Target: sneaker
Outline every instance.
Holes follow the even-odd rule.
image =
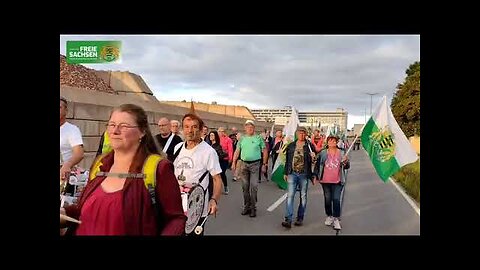
[[[298,220],[293,224],[296,226],[302,226],[303,224],[303,220]]]
[[[332,216],[328,216],[325,221],[325,225],[327,226],[331,226],[333,224],[334,220],[334,218]]]
[[[250,215],[248,216],[252,217],[256,217],[256,209],[252,209],[250,212]]]
[[[341,227],[340,222],[338,218],[335,218],[333,224],[334,229],[337,230],[341,230]]]
[[[285,221],[283,221],[281,225],[286,228],[291,228],[291,222]]]
[[[236,179],[238,178],[234,177],[232,179],[234,182],[238,180]]]
[[[227,187],[225,187],[223,194],[228,195],[229,193],[229,188]]]
[[[241,213],[241,215],[245,215],[250,214],[251,210],[250,212],[250,209],[244,209]]]

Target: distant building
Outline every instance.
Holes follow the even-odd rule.
[[[325,133],[330,125],[330,127],[338,126],[341,131],[347,130],[348,112],[341,108],[339,108],[335,111],[331,112],[326,111],[302,112],[297,111],[298,117],[299,115],[300,126],[304,126],[313,130],[319,127]],[[277,125],[285,125],[292,112],[292,108],[286,108],[282,109],[252,109],[251,111],[252,113],[258,121],[273,122]]]
[[[299,112],[299,120],[301,126],[309,127],[312,129],[319,128],[324,131],[326,131],[330,125],[330,127],[338,126],[341,131],[347,130],[348,112],[342,108],[338,108],[336,111],[332,112],[325,111],[307,112]]]
[[[275,125],[285,125],[290,116],[292,112],[292,108],[286,108],[282,109],[252,109],[251,111],[252,113],[258,121],[269,122],[275,123]],[[297,113],[298,115],[298,111],[297,109]]]
[[[365,124],[354,124],[353,131],[354,135],[353,133],[353,136],[358,135],[358,136],[362,135],[359,133],[361,132],[364,125]]]

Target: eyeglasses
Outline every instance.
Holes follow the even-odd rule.
[[[118,124],[118,125],[113,123],[109,123],[107,124],[106,125],[107,129],[111,130],[115,130],[116,126],[122,132],[123,132],[130,128],[135,128],[139,126],[134,126],[123,123]]]

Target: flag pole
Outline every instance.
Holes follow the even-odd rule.
[[[348,154],[350,151],[355,142],[358,137],[358,134],[357,134],[349,148],[345,155],[349,155]],[[377,105],[375,109],[375,114],[378,111],[379,107],[385,98],[386,101],[386,96],[384,95],[381,101]],[[360,131],[359,134],[362,134],[363,130],[367,124],[370,119],[372,119],[373,115],[372,113],[369,119],[364,125]]]
[[[357,140],[358,136],[359,136],[358,133],[357,133],[353,141],[349,147],[349,148],[346,153],[345,156],[347,156],[351,150],[354,145],[356,140]],[[363,130],[366,125],[366,122],[363,127],[362,125],[362,128],[359,133],[360,134],[362,134]],[[373,116],[369,117],[372,118],[372,117]],[[368,121],[367,122],[368,124]]]
[[[356,140],[357,140],[358,136],[358,135],[357,133],[353,141],[349,147],[349,148],[346,153],[345,156],[347,156],[351,150],[354,145]]]

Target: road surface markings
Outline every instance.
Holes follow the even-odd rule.
[[[266,210],[270,212],[271,212],[281,204],[287,197],[288,193],[286,193],[281,197]]]
[[[413,200],[409,197],[401,187],[395,182],[393,178],[390,177],[389,179],[390,181],[397,189],[411,206],[420,217],[420,210]]]

